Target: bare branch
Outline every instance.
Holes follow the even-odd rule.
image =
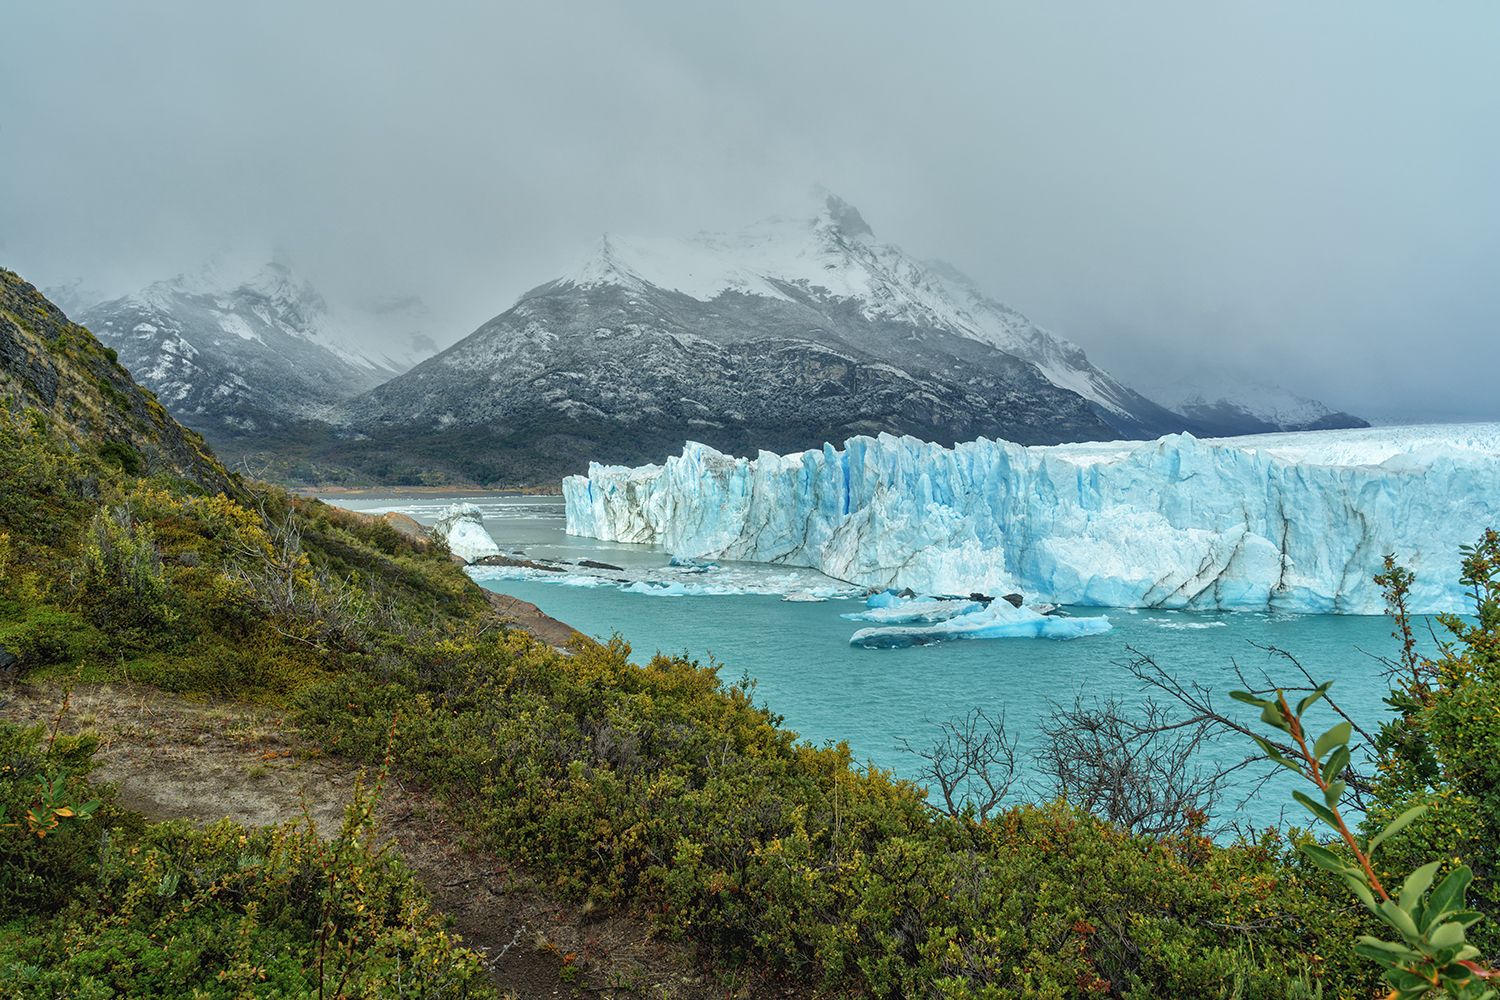
[[[899,740],[897,746],[918,756],[924,763],[919,769],[919,778],[937,789],[942,798],[941,806],[928,800],[930,805],[951,816],[960,816],[971,806],[982,822],[1002,803],[1015,779],[1016,740],[1007,738],[1003,714],[996,719],[977,707],[960,719],[947,721],[940,725],[941,737],[928,749],[917,749],[906,739]]]

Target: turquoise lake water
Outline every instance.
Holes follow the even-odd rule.
[[[1315,678],[1335,680],[1333,695],[1372,731],[1385,711],[1383,668],[1371,655],[1393,652],[1389,623],[1383,617],[1189,613],[1078,608],[1074,615],[1107,615],[1114,629],[1101,635],[1068,640],[1012,639],[961,641],[902,649],[851,648],[847,639],[861,625],[838,617],[864,605],[852,599],[797,604],[766,593],[669,597],[635,593],[566,573],[553,583],[529,579],[483,579],[482,585],[527,600],[586,634],[624,637],[642,662],[657,650],[718,662],[726,682],[748,674],[757,681],[756,697],[785,718],[785,725],[815,742],[847,740],[856,757],[911,777],[917,760],[897,745],[903,738],[918,746],[931,744],[941,723],[978,706],[1006,716],[1009,732],[1020,737],[1020,760],[1034,789],[1041,779],[1027,757],[1038,743],[1034,724],[1053,704],[1117,696],[1136,706],[1147,694],[1122,665],[1137,649],[1185,681],[1196,681],[1217,691],[1216,703],[1231,708],[1226,692],[1238,686],[1234,664],[1254,678],[1269,675],[1284,684],[1300,683],[1292,667],[1256,645],[1278,647],[1296,655]],[[641,573],[664,571],[670,556],[660,549],[566,536],[561,499],[552,497],[490,497],[467,497],[482,507],[489,530],[503,550],[551,560],[595,559]],[[822,581],[813,571],[726,564],[701,579],[801,588]],[[370,511],[400,510],[430,524],[452,496],[328,498],[341,506]],[[1243,807],[1235,796],[1220,804],[1220,818],[1276,823],[1288,798],[1284,782],[1262,792]],[[1206,751],[1224,762],[1241,758],[1249,747],[1236,735]],[[1291,806],[1284,816],[1303,824],[1299,809]]]

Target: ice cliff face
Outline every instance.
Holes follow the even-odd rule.
[[[737,460],[695,443],[660,467],[598,467],[564,481],[568,532],[611,540],[660,543],[679,556],[739,559],[814,567],[831,576],[872,587],[909,587],[925,593],[1020,592],[1029,600],[1100,606],[1375,614],[1384,606],[1372,578],[1389,551],[1418,574],[1412,606],[1422,612],[1462,609],[1457,550],[1500,521],[1500,424],[1463,426],[1316,432],[1206,441],[1178,434],[1151,442],[1029,447],[983,439],[947,448],[905,437],[851,438],[844,447]]]

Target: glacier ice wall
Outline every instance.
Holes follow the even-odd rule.
[[[598,466],[564,481],[568,532],[610,540],[661,544],[678,556],[748,560],[811,567],[836,578],[871,587],[909,587],[922,593],[1021,592],[1030,600],[1100,606],[1375,614],[1384,606],[1372,577],[1389,551],[1418,574],[1412,606],[1422,612],[1464,609],[1457,549],[1500,521],[1500,423],[1457,427],[1379,428],[1204,441],[1178,434],[1154,441],[1032,447],[981,439],[951,448],[887,435],[785,456],[763,452],[753,460],[732,458],[695,442],[663,465],[632,468]]]

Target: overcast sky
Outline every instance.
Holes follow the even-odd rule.
[[[880,238],[957,264],[999,297],[1088,349],[1097,362],[1136,382],[1203,365],[1236,367],[1356,412],[1383,418],[1500,418],[1500,3],[1475,2],[1100,3],[571,3],[49,2],[7,5],[0,75],[0,261],[42,286],[73,281],[114,294],[201,264],[210,254],[284,254],[335,295],[422,295],[443,343],[456,339],[595,244],[600,233],[679,234],[752,222],[821,182],[860,208]]]

